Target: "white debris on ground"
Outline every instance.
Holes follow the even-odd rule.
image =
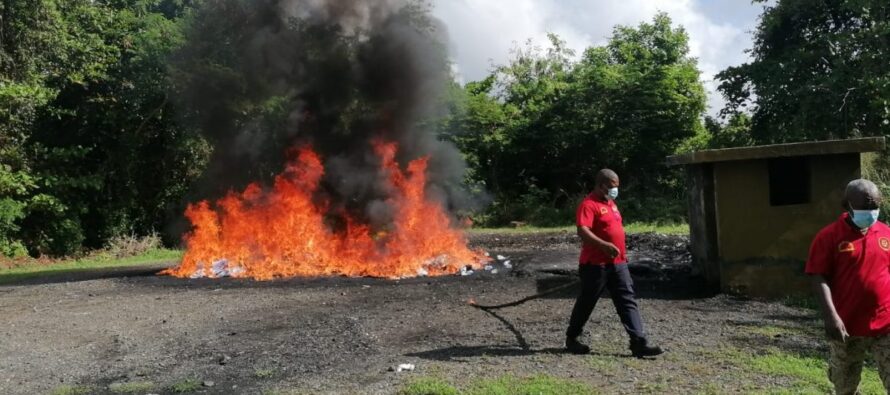
[[[441,254],[433,258],[426,260],[423,264],[418,270],[418,276],[427,276],[430,268],[442,268],[447,265],[449,256],[445,254]]]
[[[214,262],[211,266],[211,271],[214,277],[223,277],[228,275],[228,271],[227,269],[228,263],[228,259],[221,259]]]
[[[198,263],[197,268],[190,276],[191,279],[233,277],[237,277],[244,272],[244,268],[239,265],[231,263],[228,259],[223,258],[215,261],[210,265],[210,272],[205,274],[205,268],[203,263]],[[425,277],[429,276],[430,270],[436,268],[444,268],[448,263],[448,256],[444,254],[427,260],[416,272],[416,277]],[[499,274],[499,268],[512,269],[513,266],[508,258],[502,255],[496,255],[496,261],[488,263],[481,268],[491,274]],[[462,266],[458,274],[461,276],[467,276],[475,274],[474,265],[467,264]],[[488,252],[484,252],[485,256],[491,256]],[[412,277],[409,275],[402,278],[407,278]]]
[[[396,368],[396,372],[413,371],[415,370],[415,365],[413,364],[401,364]]]
[[[511,261],[508,257],[501,255],[494,255],[496,260],[492,260],[483,266],[482,270],[493,275],[498,274],[502,269],[509,270],[513,268]],[[461,276],[467,276],[475,274],[474,267],[471,265],[462,266],[458,274]],[[485,256],[491,257],[490,253],[484,252]]]
[[[190,277],[191,279],[195,279],[207,277],[215,278],[228,277],[236,277],[245,271],[240,265],[231,265],[227,259],[220,259],[213,262],[210,268],[212,273],[209,276],[205,274],[204,266],[203,263],[199,263],[196,270]]]
[[[191,279],[196,279],[205,277],[203,267],[203,265],[199,263],[197,266],[196,270],[188,277]]]

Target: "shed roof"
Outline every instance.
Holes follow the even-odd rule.
[[[666,162],[669,166],[728,161],[749,160],[783,157],[826,155],[880,151],[885,148],[885,137],[871,137],[842,140],[834,140],[780,144],[698,151],[680,155],[668,156]]]

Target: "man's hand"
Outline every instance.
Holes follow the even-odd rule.
[[[845,342],[850,336],[847,331],[845,325],[837,312],[832,299],[832,291],[826,278],[821,275],[813,275],[813,284],[819,300],[822,306],[823,318],[826,333],[829,339]]]
[[[614,258],[618,256],[620,253],[620,251],[617,246],[616,246],[612,243],[604,241],[601,245],[600,247],[602,251],[606,253],[610,258]]]
[[[850,337],[841,318],[836,315],[832,315],[834,316],[825,317],[824,321],[826,333],[829,338],[833,340],[844,342]]]

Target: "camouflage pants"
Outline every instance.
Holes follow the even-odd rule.
[[[830,348],[829,377],[835,388],[836,394],[857,394],[866,352],[871,349],[878,368],[879,374],[886,390],[890,393],[890,335],[873,338],[865,337],[849,337],[846,342],[830,340],[829,344]]]

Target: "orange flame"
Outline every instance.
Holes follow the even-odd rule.
[[[456,273],[468,265],[477,268],[489,259],[480,251],[470,250],[462,233],[451,227],[449,218],[440,204],[429,199],[425,196],[427,157],[411,161],[404,172],[395,161],[397,144],[375,140],[374,151],[382,160],[392,192],[387,202],[395,209],[393,223],[388,232],[373,234],[371,228],[347,216],[344,230],[335,232],[325,224],[326,204],[319,204],[312,198],[325,171],[321,159],[311,148],[305,147],[295,150],[295,157],[275,179],[271,191],[265,191],[256,183],[250,185],[240,194],[232,192],[212,205],[205,200],[187,207],[185,214],[192,224],[194,229],[185,236],[187,250],[180,265],[161,273],[181,277],[216,277],[227,275],[264,280],[282,277],[335,275],[395,278]]]

